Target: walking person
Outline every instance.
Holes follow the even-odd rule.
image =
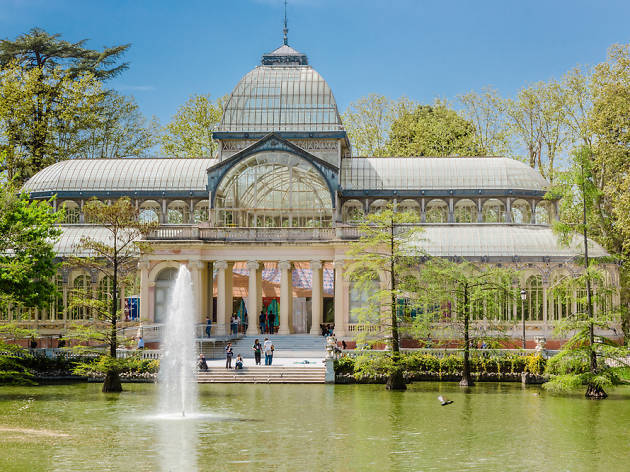
[[[261,334],[265,334],[266,330],[266,317],[263,310],[261,310],[259,317],[259,322]]]
[[[226,369],[231,369],[232,367],[231,362],[232,364],[233,352],[232,345],[229,341],[225,347],[226,357]]]
[[[263,350],[265,354],[265,364],[266,366],[270,366],[272,362],[273,350],[273,345],[269,338],[265,338],[263,348]]]
[[[253,349],[255,357],[255,364],[257,365],[261,365],[261,360],[262,346],[258,339],[255,339],[252,349]]]
[[[238,318],[235,312],[232,316],[231,321],[231,331],[233,335],[236,335],[237,334],[238,326]]]

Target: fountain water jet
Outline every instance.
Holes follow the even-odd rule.
[[[197,409],[197,394],[196,371],[195,334],[196,312],[193,300],[192,282],[190,272],[185,266],[181,265],[173,288],[169,296],[166,324],[163,333],[161,344],[163,355],[160,362],[159,379],[160,407],[160,414],[170,416],[180,415],[184,417],[194,415]]]

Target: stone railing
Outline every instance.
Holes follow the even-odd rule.
[[[496,357],[500,357],[509,355],[522,356],[534,355],[541,352],[535,349],[471,349],[471,355],[477,356]],[[459,356],[463,355],[463,350],[455,348],[400,348],[401,353],[412,353],[419,352],[432,355],[436,357],[441,358],[453,355]],[[372,355],[381,355],[391,351],[382,349],[378,350],[366,349],[346,349],[341,351],[344,356],[354,357],[365,354]],[[558,353],[558,350],[545,350],[544,355],[550,357]]]
[[[153,230],[146,239],[153,240],[194,240],[235,242],[240,241],[329,241],[337,239],[346,240],[358,239],[359,235],[358,228],[349,226],[340,226],[332,228],[266,228],[262,227],[232,228],[227,227],[205,228],[189,225],[165,225]]]

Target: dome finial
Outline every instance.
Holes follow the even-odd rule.
[[[284,42],[283,40],[284,45],[288,45],[288,36],[287,17],[287,0],[285,0],[284,5],[284,26],[283,30],[284,38]]]

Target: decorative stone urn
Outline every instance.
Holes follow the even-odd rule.
[[[542,336],[536,336],[535,338],[536,346],[535,348],[536,354],[543,355],[544,357],[546,350],[545,348],[546,344],[546,338]]]

